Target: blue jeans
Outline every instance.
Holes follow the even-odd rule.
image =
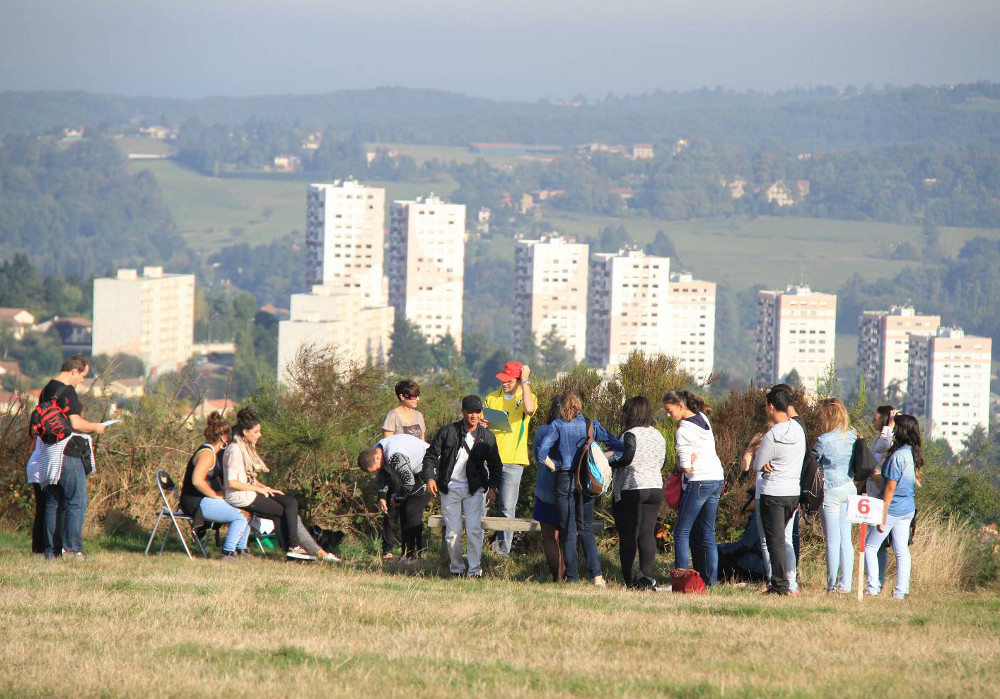
[[[878,552],[884,540],[891,536],[897,567],[897,582],[893,595],[896,599],[902,599],[909,593],[911,570],[911,558],[908,546],[909,542],[910,526],[914,512],[901,517],[890,515],[886,517],[885,532],[879,532],[877,526],[869,526],[865,546],[865,561],[867,577],[867,593],[877,595],[881,590],[879,579]]]
[[[674,533],[675,555],[675,568],[690,568],[690,543],[692,528],[697,526],[700,535],[698,538],[704,552],[704,570],[698,570],[707,586],[716,585],[718,570],[718,554],[715,536],[715,528],[718,505],[723,486],[723,480],[689,482],[682,496]]]
[[[240,510],[220,499],[206,497],[201,500],[199,508],[206,522],[229,523],[227,535],[222,547],[224,552],[234,552],[237,548],[246,549],[250,528],[247,521]]]
[[[569,582],[579,582],[577,546],[578,537],[582,542],[586,558],[588,574],[593,578],[602,574],[601,566],[593,530],[594,499],[583,496],[574,489],[574,475],[569,471],[560,471],[556,473],[555,490],[556,505],[559,513],[559,530],[566,570],[565,579]]]
[[[82,531],[87,504],[86,479],[83,461],[77,457],[65,457],[61,476],[58,484],[47,486],[46,491],[45,520],[45,557],[50,559],[63,553],[54,549],[54,542],[58,540],[57,529],[57,520],[65,515],[65,525],[62,534],[62,548],[71,553],[82,553]]]
[[[514,518],[519,494],[521,477],[525,466],[518,464],[503,464],[501,482],[497,502],[498,508],[503,515],[508,518]],[[509,531],[497,532],[496,539],[503,554],[510,554],[513,532]]]
[[[853,567],[852,525],[847,520],[849,496],[856,494],[856,488],[853,481],[849,481],[838,487],[824,490],[824,496],[821,514],[822,527],[824,532],[826,548],[827,590],[832,591],[836,589],[845,592],[850,592],[852,587]]]

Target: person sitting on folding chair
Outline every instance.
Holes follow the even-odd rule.
[[[228,532],[222,547],[222,559],[234,560],[246,552],[250,528],[245,513],[226,502],[224,498],[221,475],[217,466],[217,455],[231,439],[231,428],[220,412],[216,411],[210,414],[203,434],[206,441],[194,453],[188,463],[180,492],[180,508],[185,515],[192,518],[194,528],[202,527],[205,522],[228,523]]]
[[[245,510],[254,515],[274,520],[280,528],[286,549],[286,557],[290,559],[311,561],[317,559],[328,562],[340,562],[336,555],[321,548],[310,535],[298,515],[298,503],[295,498],[277,489],[266,486],[258,478],[258,473],[269,471],[255,448],[262,435],[261,423],[251,408],[244,408],[238,412],[232,441],[224,451],[225,499],[230,505]]]

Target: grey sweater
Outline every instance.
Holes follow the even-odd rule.
[[[754,459],[753,466],[756,471],[760,472],[769,461],[773,469],[771,473],[761,473],[761,495],[778,496],[800,496],[800,484],[801,472],[806,451],[806,436],[801,426],[793,419],[775,425],[766,433]]]

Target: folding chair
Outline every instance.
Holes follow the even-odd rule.
[[[200,539],[194,529],[193,520],[181,511],[179,505],[175,508],[170,505],[168,494],[176,493],[176,485],[168,473],[164,470],[157,470],[155,476],[157,487],[161,498],[162,504],[145,551],[147,556],[163,517],[170,517],[173,527],[168,526],[162,542],[159,553],[163,553],[167,541],[173,529],[175,529],[189,559],[194,560],[178,522],[186,520],[191,537],[197,545],[203,556],[208,557]]]

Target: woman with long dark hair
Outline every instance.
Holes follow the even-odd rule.
[[[648,400],[641,395],[627,399],[622,410],[622,420],[625,430],[621,437],[624,448],[621,458],[612,462],[613,475],[613,513],[619,537],[619,550],[623,579],[628,588],[655,590],[657,585],[653,572],[656,548],[655,531],[658,514],[663,501],[663,485],[662,472],[666,451],[666,442],[661,433],[653,427],[652,411]],[[634,578],[633,568],[638,550],[640,577]]]
[[[676,445],[678,467],[683,474],[686,485],[683,492],[674,532],[675,568],[686,569],[690,567],[690,543],[693,528],[697,527],[697,540],[705,555],[694,557],[697,562],[704,561],[703,569],[698,571],[707,587],[716,585],[718,573],[718,554],[715,533],[717,510],[724,483],[724,476],[721,462],[716,452],[715,438],[708,417],[710,410],[701,398],[688,391],[672,391],[663,396],[664,407],[670,418],[678,422]]]
[[[923,465],[921,431],[917,420],[913,415],[899,414],[894,419],[893,441],[879,478],[881,485],[881,498],[884,502],[884,522],[877,527],[869,528],[865,546],[865,558],[867,574],[867,594],[877,595],[880,591],[877,554],[884,540],[891,536],[897,567],[897,582],[893,594],[895,599],[902,599],[909,594],[911,571],[911,559],[908,545],[911,521],[915,513],[915,489],[920,485]]]
[[[259,479],[259,475],[269,470],[258,453],[257,446],[262,434],[261,423],[254,411],[248,407],[238,411],[236,424],[233,430],[233,440],[224,451],[225,489],[225,499],[229,504],[260,516],[271,519],[280,525],[286,548],[286,557],[298,560],[313,560],[317,558],[330,562],[340,561],[335,555],[320,548],[307,532],[298,515],[299,504],[294,498],[277,489],[266,486]]]
[[[231,439],[231,427],[219,411],[209,414],[203,434],[205,441],[194,453],[189,460],[183,479],[180,496],[180,506],[184,514],[192,518],[196,526],[204,522],[228,523],[228,532],[222,547],[222,559],[233,559],[246,552],[249,527],[245,513],[226,502],[222,490],[222,479],[216,456]]]

